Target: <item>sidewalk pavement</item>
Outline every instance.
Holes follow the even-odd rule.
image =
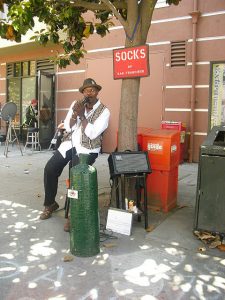
[[[64,218],[65,180],[68,176],[68,167],[64,171],[60,178],[57,199],[61,209],[48,220],[40,221],[39,216],[43,208],[43,170],[47,160],[52,156],[52,151],[32,152],[28,149],[22,157],[16,146],[10,147],[7,159],[3,154],[4,147],[0,146],[0,206],[1,216],[0,231],[1,239],[0,262],[0,300],[39,300],[52,299],[71,300],[100,299],[104,300],[129,299],[139,299],[143,300],[152,299],[168,300],[205,299],[225,300],[225,254],[217,249],[210,249],[193,235],[193,224],[198,164],[186,164],[179,165],[178,198],[178,207],[167,214],[149,210],[149,225],[155,227],[150,233],[144,230],[144,221],[133,223],[131,236],[122,235],[113,233],[112,237],[101,235],[101,251],[98,256],[83,258],[70,255],[69,235],[63,231]],[[110,195],[109,175],[107,158],[109,154],[101,154],[94,165],[97,169],[99,190],[100,211],[108,208]],[[207,247],[205,252],[198,251],[200,247]],[[64,262],[66,256],[72,261]]]

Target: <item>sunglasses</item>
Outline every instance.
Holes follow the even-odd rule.
[[[93,88],[85,88],[83,91],[83,93],[96,93],[97,91],[97,89]]]

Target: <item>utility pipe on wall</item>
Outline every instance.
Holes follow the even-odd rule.
[[[190,106],[191,104],[190,121],[190,138],[189,157],[189,162],[192,162],[193,160],[194,139],[194,113],[196,98],[196,65],[197,45],[196,39],[197,37],[197,24],[200,13],[198,10],[198,0],[194,0],[193,3],[193,12],[191,13],[190,14],[192,18],[192,71],[191,82],[192,86],[191,93],[191,101]]]

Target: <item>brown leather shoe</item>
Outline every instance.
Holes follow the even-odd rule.
[[[66,223],[64,225],[64,231],[66,232],[70,232],[70,219],[68,219],[70,218],[66,219]]]
[[[50,218],[53,212],[57,210],[59,207],[58,203],[56,202],[53,203],[53,204],[49,206],[45,206],[44,210],[43,211],[40,216],[40,219],[43,220]]]

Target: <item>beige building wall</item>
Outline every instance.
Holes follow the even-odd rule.
[[[150,65],[150,76],[141,80],[139,103],[138,127],[160,128],[161,120],[181,121],[185,123],[187,127],[186,141],[190,136],[190,122],[192,112],[194,117],[193,138],[193,160],[198,162],[199,147],[206,137],[208,128],[210,70],[210,61],[225,61],[225,1],[217,0],[200,0],[196,1],[200,15],[197,23],[196,56],[196,79],[195,88],[196,94],[193,111],[191,111],[192,71],[193,66],[192,61],[193,27],[191,14],[194,9],[194,1],[188,0],[182,0],[179,6],[168,6],[156,9],[153,15],[153,20],[147,41],[149,45]],[[85,78],[93,77],[103,88],[99,95],[101,100],[110,108],[111,114],[110,126],[104,136],[103,151],[110,152],[116,148],[116,135],[118,128],[118,117],[119,113],[121,80],[113,80],[113,49],[123,47],[125,39],[124,30],[115,20],[115,26],[110,30],[110,34],[103,39],[95,34],[85,42],[87,53],[79,66],[73,65],[61,70],[56,66],[56,89],[55,93],[56,109],[56,125],[64,118],[72,100],[82,97],[78,90]],[[31,43],[4,48],[0,47],[0,103],[4,103],[6,99],[6,63],[10,62],[51,57],[56,49],[52,45],[44,48]],[[176,67],[171,67],[171,42],[184,41],[186,45],[186,66]],[[186,151],[186,159],[189,151]]]

